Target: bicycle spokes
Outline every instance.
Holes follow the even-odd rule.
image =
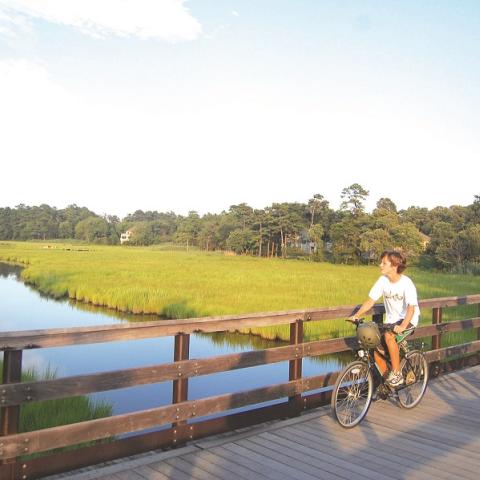
[[[360,362],[354,362],[343,371],[339,378],[332,394],[332,405],[336,418],[342,426],[349,428],[359,423],[366,413],[370,404],[371,400],[373,380],[367,364]]]
[[[405,386],[398,391],[398,399],[401,406],[405,408],[412,408],[418,404],[424,394],[428,380],[428,365],[422,353],[418,351],[412,351],[402,362],[401,367],[405,382]]]

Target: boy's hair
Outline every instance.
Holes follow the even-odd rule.
[[[380,259],[382,260],[384,257],[388,257],[388,259],[391,263],[393,266],[397,266],[397,271],[398,273],[402,273],[407,267],[406,262],[406,258],[401,252],[393,250],[387,250],[389,251],[384,251],[381,255]]]

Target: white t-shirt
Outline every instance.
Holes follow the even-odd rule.
[[[398,282],[392,283],[387,276],[382,275],[373,286],[370,291],[369,296],[373,301],[377,301],[383,295],[386,312],[386,317],[384,323],[395,323],[405,318],[408,305],[415,305],[414,315],[410,321],[414,326],[418,326],[420,311],[418,305],[417,294],[415,286],[410,278],[402,274]]]

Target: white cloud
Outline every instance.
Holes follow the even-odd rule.
[[[0,34],[9,38],[18,38],[22,34],[28,34],[32,33],[31,25],[25,17],[14,12],[8,9],[2,8],[2,1],[0,0]]]
[[[143,39],[157,39],[176,42],[177,41],[193,40],[199,36],[202,29],[200,24],[184,4],[186,0],[0,0],[0,20],[2,15],[12,22],[19,19],[19,14],[31,19],[40,19],[50,22],[75,28],[84,34],[96,37],[103,38],[111,35],[127,37],[137,37]]]

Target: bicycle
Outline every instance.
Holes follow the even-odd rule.
[[[397,387],[392,387],[386,383],[375,362],[373,353],[375,349],[387,361],[387,365],[391,367],[390,360],[387,349],[383,351],[379,349],[380,335],[387,331],[393,331],[393,325],[389,324],[378,325],[379,332],[377,345],[373,348],[366,348],[359,339],[359,346],[355,351],[357,359],[347,365],[339,375],[332,392],[331,405],[334,417],[343,428],[352,428],[359,424],[366,415],[373,400],[385,400],[392,396],[396,399],[400,407],[407,409],[414,408],[421,400],[425,392],[429,378],[427,361],[422,351],[417,349],[410,350],[408,343],[404,338],[399,344],[401,361],[400,368],[405,382]],[[360,325],[364,324],[363,319],[353,321],[348,319],[347,321],[355,324],[357,333]],[[376,338],[372,344],[376,343]]]

